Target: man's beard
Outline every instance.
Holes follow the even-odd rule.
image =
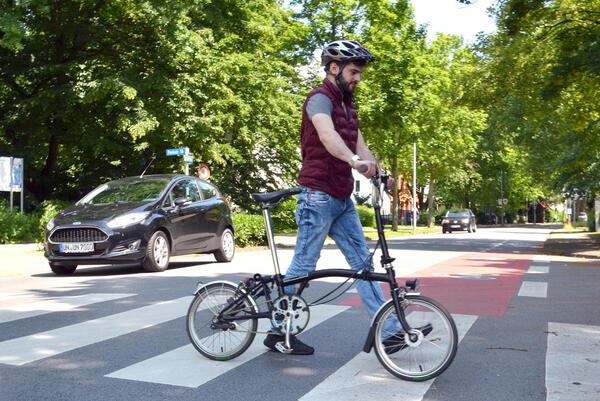
[[[339,81],[340,79],[340,84],[342,92],[348,94],[352,94],[356,86],[357,85],[351,86],[351,83],[345,80],[343,76],[340,76]]]

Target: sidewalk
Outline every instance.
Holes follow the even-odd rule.
[[[592,233],[581,230],[561,230],[553,230],[546,240],[543,247],[542,252],[547,255],[557,255],[589,259],[600,259],[600,233]]]

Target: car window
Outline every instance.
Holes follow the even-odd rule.
[[[157,178],[159,179],[143,179],[123,181],[116,181],[105,183],[88,194],[78,202],[79,205],[86,204],[106,204],[116,202],[148,202],[156,200],[160,195],[168,182],[168,179]]]
[[[446,216],[447,217],[469,217],[469,213],[467,212],[448,212]]]
[[[205,200],[210,199],[216,196],[217,194],[217,189],[213,186],[210,184],[203,181],[197,181],[199,187]]]
[[[162,203],[161,207],[165,207],[174,206],[173,203],[171,196],[171,193],[168,193],[165,197]]]
[[[171,191],[173,201],[174,199],[185,197],[193,202],[197,202],[201,200],[200,194],[197,187],[195,182],[191,180],[181,180],[175,184]]]

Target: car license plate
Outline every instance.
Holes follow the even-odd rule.
[[[462,226],[458,225],[451,225],[451,228],[459,228]]]
[[[86,242],[82,243],[69,243],[59,244],[59,248],[60,252],[65,253],[88,253],[94,251],[94,244],[91,242]]]

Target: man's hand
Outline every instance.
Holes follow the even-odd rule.
[[[364,176],[369,179],[375,175],[377,166],[376,162],[368,160],[358,160],[354,162],[353,166],[358,172]],[[366,171],[365,169],[364,167],[366,167]]]

